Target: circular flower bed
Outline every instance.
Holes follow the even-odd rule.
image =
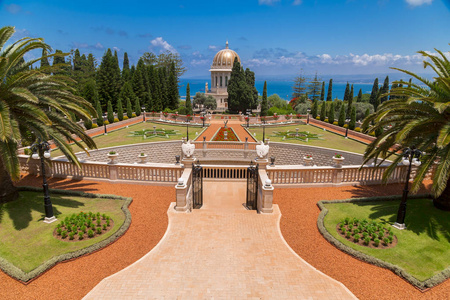
[[[352,219],[348,217],[338,223],[336,228],[338,233],[343,237],[356,244],[367,247],[385,249],[394,247],[398,241],[396,236],[394,236],[392,228],[386,228],[384,224],[379,223],[375,221],[369,221],[365,219],[361,220],[361,221],[355,218]]]
[[[91,239],[96,237],[107,232],[113,228],[113,222],[111,218],[104,214],[100,214],[98,211],[96,214],[91,212],[87,213],[81,212],[77,214],[73,214],[69,217],[67,217],[62,221],[58,224],[53,233],[54,237],[61,240],[66,241],[79,241],[87,239]]]

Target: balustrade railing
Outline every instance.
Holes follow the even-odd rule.
[[[203,178],[208,179],[247,179],[247,166],[239,165],[203,165]]]
[[[203,150],[212,149],[222,149],[243,150],[255,150],[258,143],[252,142],[236,142],[214,141],[196,141],[192,143],[194,144],[196,149],[205,149]]]

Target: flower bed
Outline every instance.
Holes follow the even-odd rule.
[[[212,141],[239,141],[238,137],[236,135],[232,129],[233,128],[229,128],[221,127],[216,134],[212,140]],[[227,139],[225,140],[225,136],[224,134],[225,130],[227,133]]]
[[[80,241],[84,239],[90,239],[100,235],[109,231],[113,227],[113,223],[112,219],[104,214],[101,215],[100,213],[94,214],[92,212],[86,213],[81,212],[78,214],[72,214],[72,216],[64,218],[66,219],[60,222],[57,226],[53,233],[53,236],[61,240],[66,241]]]

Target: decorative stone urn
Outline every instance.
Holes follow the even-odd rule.
[[[138,155],[139,160],[140,158],[140,163],[142,164],[146,163],[146,160],[148,156],[146,154],[140,153],[142,154]]]
[[[313,160],[312,156],[305,156],[303,157],[304,163],[305,166],[309,166],[311,165]]]
[[[338,157],[334,156],[332,158],[335,164],[335,167],[338,168],[342,167],[342,164],[345,159],[343,156]]]
[[[114,161],[116,157],[118,157],[119,154],[116,152],[109,152],[107,155],[110,160],[110,162],[108,163],[113,164],[117,162]]]

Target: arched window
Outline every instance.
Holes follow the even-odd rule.
[[[228,84],[228,78],[229,77],[225,76],[225,84],[226,88]]]
[[[220,87],[222,87],[223,86],[222,77],[221,75],[220,77]]]
[[[218,79],[216,75],[215,80],[215,85],[216,87],[218,83]]]

